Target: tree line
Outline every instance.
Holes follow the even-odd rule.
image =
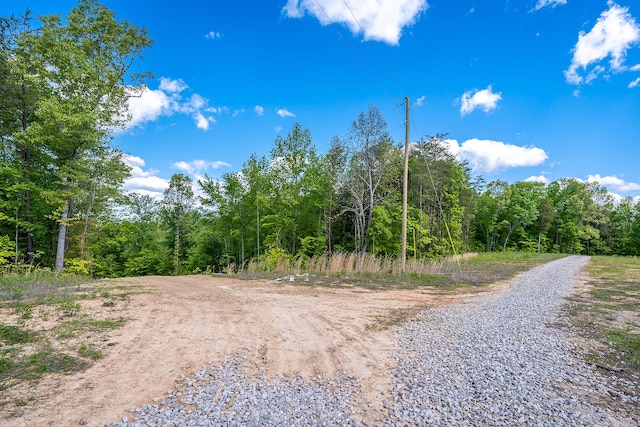
[[[296,259],[302,261],[321,254],[344,252],[399,257],[401,249],[403,146],[391,138],[383,114],[373,105],[358,115],[342,137],[334,137],[326,154],[318,153],[309,130],[296,123],[286,135],[276,137],[269,155],[252,155],[238,172],[224,174],[220,179],[207,176],[197,182],[182,174],[173,175],[161,200],[123,192],[122,185],[129,173],[122,154],[111,145],[113,130],[126,125],[127,98],[138,95],[146,75],[133,68],[152,42],[144,29],[116,19],[111,11],[93,0],[81,0],[63,23],[58,16],[42,17],[42,25],[34,31],[29,14],[0,19],[0,264],[51,267],[103,277],[219,271],[241,267],[252,260]],[[617,204],[602,185],[566,178],[551,183],[484,181],[448,151],[444,135],[434,135],[412,143],[409,152],[407,259],[428,260],[471,251],[523,251],[631,255],[640,255],[640,207],[628,199]]]

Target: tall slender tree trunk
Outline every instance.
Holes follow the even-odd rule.
[[[92,188],[90,192],[87,210],[85,214],[85,218],[82,235],[81,236],[80,248],[80,252],[79,256],[82,261],[84,258],[84,253],[86,245],[86,239],[88,234],[89,222],[89,218],[91,214],[93,205],[95,198],[95,189]]]
[[[537,252],[540,253],[541,247],[541,234],[543,233],[539,232],[538,237],[538,243]]]
[[[63,270],[64,266],[66,247],[66,238],[67,234],[68,222],[70,211],[70,202],[67,200],[61,216],[58,236],[56,256],[55,265],[55,271],[60,272]]]
[[[23,194],[25,205],[26,239],[26,263],[32,265],[34,261],[34,242],[32,228],[33,220],[31,214],[31,203],[30,190],[26,189]],[[30,182],[30,166],[31,158],[29,148],[25,146],[20,150],[21,154],[23,166],[23,175],[24,183],[27,184]],[[26,101],[26,85],[23,83],[22,88],[23,93],[22,102],[21,124],[23,133],[28,127],[28,117]]]
[[[176,231],[174,249],[174,271],[175,275],[179,275],[179,262],[180,240],[180,228],[178,224],[176,224]]]

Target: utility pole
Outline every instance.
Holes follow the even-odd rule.
[[[401,268],[403,273],[405,272],[406,262],[407,227],[408,179],[408,170],[409,148],[410,101],[409,97],[405,97],[406,116],[405,129],[405,140],[404,161],[403,184],[402,228],[401,259]]]

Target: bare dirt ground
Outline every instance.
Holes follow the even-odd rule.
[[[111,282],[137,287],[126,303],[115,307],[83,306],[83,310],[111,310],[130,320],[122,327],[110,332],[107,338],[113,345],[106,348],[102,357],[86,370],[68,375],[50,375],[33,384],[13,387],[4,392],[31,397],[28,405],[13,408],[0,417],[0,424],[11,426],[46,426],[79,425],[102,426],[106,422],[120,420],[125,409],[151,403],[165,394],[182,374],[188,375],[206,364],[221,363],[229,353],[243,352],[247,357],[249,368],[268,373],[299,374],[305,377],[320,375],[330,379],[339,371],[358,378],[368,397],[375,401],[378,394],[387,388],[390,379],[385,375],[393,368],[394,340],[392,329],[384,326],[400,313],[405,317],[417,314],[422,308],[462,302],[478,295],[499,291],[505,288],[504,284],[444,291],[429,289],[397,290],[372,290],[350,286],[311,286],[307,284],[272,281],[242,281],[222,277],[186,276],[129,278]]]

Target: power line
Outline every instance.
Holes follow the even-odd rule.
[[[377,56],[379,61],[382,65],[391,79],[394,83],[401,94],[404,94],[405,92],[402,87],[398,83],[393,74],[386,65],[386,62],[382,58],[375,45],[372,45],[372,47]],[[359,20],[351,8],[348,4],[346,0],[341,0],[353,18],[363,35],[365,34],[365,31]]]
[[[358,53],[348,40],[348,39],[340,29],[339,24],[336,31],[340,37],[346,44],[349,48],[356,59],[360,62],[363,67],[369,74],[373,81],[378,85],[380,89],[384,92],[385,96],[390,97],[390,96],[383,84],[378,80],[376,76],[373,72],[368,66],[366,62]],[[329,23],[336,23],[329,16],[318,0],[314,0],[314,2],[318,7],[324,15]]]

